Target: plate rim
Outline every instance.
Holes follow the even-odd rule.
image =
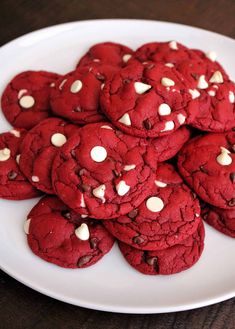
[[[21,276],[16,274],[10,267],[5,264],[3,266],[0,262],[0,269],[13,278],[28,287],[38,292],[55,299],[64,302],[77,306],[102,311],[120,313],[142,314],[167,313],[189,310],[211,305],[235,297],[235,288],[228,293],[222,294],[222,293],[213,298],[202,299],[204,300],[175,306],[152,307],[148,306],[147,307],[139,306],[128,306],[123,307],[118,305],[94,304],[92,302],[80,301],[72,297],[59,295],[52,291],[42,287],[36,283],[28,280],[25,281]],[[216,37],[225,38],[229,42],[235,42],[233,38],[219,33],[194,26],[167,21],[163,21],[143,19],[111,19],[95,19],[75,21],[48,26],[22,35],[6,43],[0,47],[0,54],[4,49],[4,51],[16,46],[16,43],[20,47],[19,41],[20,42],[28,38],[34,38],[43,33],[49,30],[51,31],[59,28],[61,30],[58,34],[62,33],[70,28],[73,29],[74,27],[84,25],[96,23],[110,23],[114,22],[119,23],[125,22],[126,23],[142,23],[147,24],[151,22],[170,26],[174,26],[193,29],[195,31],[212,34]],[[46,36],[41,39],[41,41],[49,38]]]

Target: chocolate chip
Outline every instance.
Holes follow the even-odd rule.
[[[128,79],[123,79],[123,83],[126,84],[130,83],[130,80]]]
[[[235,198],[231,198],[233,199],[229,200],[228,205],[231,207],[235,206]]]
[[[83,192],[87,192],[90,191],[91,187],[90,186],[86,184],[83,184],[80,186]]]
[[[144,238],[140,236],[136,236],[138,237],[134,237],[133,240],[134,243],[140,245],[138,244],[142,244],[144,242]]]
[[[86,255],[88,256],[84,256],[80,258],[79,259],[77,263],[78,268],[79,267],[83,267],[82,266],[87,264],[92,258],[92,255]]]
[[[91,238],[90,241],[90,245],[91,249],[96,249],[96,248],[98,244],[98,239],[96,238]]]
[[[9,180],[14,180],[17,176],[18,174],[14,171],[13,170],[9,172],[8,175],[7,174]]]
[[[71,214],[69,210],[63,210],[62,209],[61,214],[65,219],[71,219]]]
[[[152,129],[152,125],[150,121],[148,120],[150,119],[147,119],[143,121],[143,123],[144,127],[148,130],[151,130]]]
[[[200,79],[199,78],[199,75],[195,73],[191,73],[191,76],[196,80]]]
[[[201,172],[208,174],[208,171],[203,167],[205,166],[200,166],[199,168]]]
[[[235,183],[235,172],[231,173],[230,174],[230,179],[232,183]]]
[[[158,272],[159,272],[158,259],[157,257],[150,257],[146,259],[147,264],[154,267],[155,271]]]
[[[132,219],[136,218],[136,217],[138,214],[138,209],[133,209],[135,210],[130,211],[127,216]]]
[[[98,73],[97,72],[96,77],[99,81],[104,81],[105,79],[104,75],[100,74],[102,73]]]

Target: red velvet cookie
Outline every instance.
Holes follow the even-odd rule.
[[[141,273],[151,275],[168,275],[178,273],[185,270],[189,269],[191,267],[197,262],[201,255],[204,247],[204,238],[205,234],[203,222],[201,220],[196,231],[190,236],[185,240],[180,243],[165,249],[156,251],[144,251],[136,249],[126,244],[119,242],[119,247],[124,257],[129,264]]]
[[[81,124],[85,124],[104,120],[104,118],[100,111],[99,106],[99,100],[101,88],[103,87],[103,81],[96,71],[90,71],[86,68],[81,70],[76,70],[65,75],[58,79],[55,86],[51,92],[51,105],[53,113],[60,116],[70,120],[75,123]]]
[[[3,112],[7,120],[15,127],[30,129],[40,122],[44,119],[52,115],[51,112],[49,100],[50,92],[56,81],[60,75],[44,71],[26,71],[15,76],[7,86],[2,96],[1,103]]]
[[[101,43],[93,45],[88,51],[80,60],[77,66],[80,67],[94,64],[107,65],[113,66],[122,67],[128,62],[131,57],[133,52],[130,48],[120,44],[111,42],[103,42],[105,43]]]
[[[39,196],[39,192],[34,188],[22,173],[18,165],[19,160],[20,156],[20,146],[24,137],[27,132],[23,129],[14,129],[9,132],[1,133],[0,136],[0,198],[15,200],[20,200],[27,199]]]
[[[73,134],[77,132],[79,128],[77,126],[70,124],[59,118],[50,118],[44,120],[28,132],[22,144],[21,148],[20,167],[22,171],[34,186],[43,191],[49,193],[54,193],[51,183],[51,171],[52,163],[58,150],[67,140]]]
[[[199,108],[197,99],[193,99],[189,91],[190,85],[179,72],[162,64],[141,64],[136,61],[132,61],[128,66],[121,70],[111,80],[106,83],[101,95],[101,106],[103,111],[116,127],[129,134],[141,137],[156,137],[174,132],[178,128],[185,123],[186,120],[191,120],[197,113]]]
[[[175,156],[185,143],[189,140],[191,133],[189,129],[185,126],[183,126],[171,134],[164,136],[152,139],[152,144],[156,150],[158,161],[161,162],[165,161]]]
[[[41,258],[49,262],[62,267],[71,268],[82,268],[90,266],[94,264],[110,251],[114,243],[114,239],[103,226],[101,222],[87,218],[83,219],[80,215],[76,214],[65,206],[60,200],[55,197],[44,197],[32,210],[28,216],[24,226],[28,241],[29,246],[34,253]]]
[[[211,206],[207,204],[202,207],[202,217],[207,223],[220,232],[224,234],[233,238],[235,238],[235,209],[229,210],[231,209],[227,209],[227,210]],[[235,180],[235,172],[233,176]]]
[[[123,134],[122,132],[118,131],[109,123],[98,123],[84,126],[61,149],[54,160],[52,172],[52,179],[54,188],[57,194],[69,207],[82,214],[88,215],[93,218],[104,219],[113,218],[127,213],[140,204],[148,194],[152,187],[154,180],[157,163],[157,158],[153,147],[149,145],[148,141]]]
[[[143,250],[161,250],[177,244],[186,239],[196,231],[200,220],[200,209],[198,200],[194,198],[193,194],[183,182],[181,178],[176,172],[172,166],[168,164],[160,164],[158,168],[154,186],[152,190],[140,205],[126,215],[104,222],[105,227],[119,240],[128,244],[135,248]]]
[[[183,147],[179,153],[178,160],[178,167],[181,174],[188,184],[193,188],[196,193],[202,200],[215,206],[226,209],[235,209],[235,183],[233,177],[235,170],[235,156],[234,152],[235,148],[235,131],[222,134],[208,134],[201,137],[197,137],[193,139]]]

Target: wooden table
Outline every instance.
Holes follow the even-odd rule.
[[[141,18],[177,22],[207,29],[235,38],[235,0],[163,0],[159,1],[155,0],[75,0],[66,1],[56,0],[0,0],[0,45],[28,32],[51,25],[71,21],[102,18]],[[215,305],[195,310],[176,313],[153,315],[134,315],[107,313],[85,309],[66,304],[40,294],[21,284],[4,273],[0,271],[0,328],[20,328],[49,329],[53,328],[102,329],[122,329],[126,328],[133,329],[142,328],[146,329],[157,328],[177,328],[181,329],[208,328],[223,328],[230,329],[235,328],[235,298]]]

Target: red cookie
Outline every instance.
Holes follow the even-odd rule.
[[[108,65],[112,66],[123,67],[128,61],[131,57],[133,52],[130,48],[120,44],[111,42],[103,42],[105,43],[101,43],[93,45],[88,51],[80,60],[77,66],[80,67],[94,64],[97,65]]]
[[[200,209],[198,200],[194,198],[193,194],[183,182],[181,178],[176,172],[172,166],[168,164],[160,164],[158,168],[154,186],[152,190],[141,204],[131,212],[124,216],[104,222],[105,227],[119,240],[128,244],[135,248],[143,250],[161,250],[177,244],[186,239],[196,231],[200,220]]]
[[[185,126],[183,126],[171,134],[153,139],[152,140],[152,144],[156,150],[158,161],[161,162],[168,160],[175,156],[185,143],[189,140],[191,133],[189,129]]]
[[[124,257],[129,264],[141,273],[151,275],[168,275],[177,273],[188,269],[194,265],[197,262],[201,255],[204,247],[204,239],[205,233],[203,223],[204,222],[200,221],[198,228],[194,233],[185,240],[180,243],[165,249],[156,251],[144,251],[138,250],[126,244],[119,242],[119,247]]]
[[[143,137],[156,137],[171,133],[180,127],[187,120],[191,121],[198,111],[198,100],[193,100],[189,91],[190,85],[179,72],[162,64],[141,64],[136,61],[132,61],[128,66],[121,70],[111,80],[106,83],[101,95],[101,106],[103,111],[112,122],[116,126],[126,133],[136,136]]]
[[[202,207],[202,218],[210,225],[217,230],[224,234],[233,238],[235,238],[235,209],[230,210],[230,209],[227,210],[211,206],[207,204]],[[235,180],[235,172],[233,176]]]
[[[40,190],[52,194],[54,193],[51,183],[51,171],[52,163],[58,150],[67,140],[73,134],[77,132],[79,128],[77,126],[70,124],[59,118],[50,118],[44,120],[28,132],[22,144],[21,148],[20,167],[22,171],[32,184]]]
[[[34,253],[41,258],[49,262],[62,267],[71,268],[82,268],[90,266],[94,264],[110,251],[114,243],[114,239],[103,226],[101,222],[87,218],[83,220],[80,215],[76,214],[65,206],[60,200],[55,197],[44,197],[31,211],[24,226],[28,241],[29,246]]]
[[[55,87],[51,92],[51,105],[53,113],[60,116],[70,120],[71,121],[80,124],[85,124],[104,120],[104,118],[100,111],[99,106],[99,102],[100,92],[102,87],[103,81],[95,70],[90,71],[86,68],[81,70],[76,70],[69,73],[57,80]]]
[[[20,154],[20,146],[25,135],[26,131],[23,129],[14,129],[9,132],[3,133],[0,134],[0,198],[15,200],[20,200],[33,198],[39,196],[39,192],[35,189],[21,172],[18,165]]]
[[[1,103],[3,112],[7,120],[15,127],[30,129],[46,118],[52,115],[51,112],[49,100],[50,93],[53,86],[59,75],[57,74],[44,71],[26,71],[15,76],[7,86],[2,96]]]
[[[179,153],[178,160],[178,167],[181,174],[187,183],[193,188],[196,193],[202,200],[215,206],[226,209],[235,209],[235,183],[233,177],[235,170],[235,156],[234,152],[235,148],[235,132],[228,132],[230,133],[218,134],[208,134],[204,136],[195,138],[185,145]]]
[[[148,194],[152,187],[154,180],[157,163],[157,158],[153,147],[150,146],[148,141],[123,134],[108,123],[98,123],[84,126],[61,149],[58,153],[53,163],[52,176],[53,185],[55,190],[58,195],[69,207],[82,214],[88,215],[93,218],[104,219],[113,218],[127,213],[140,204]]]

